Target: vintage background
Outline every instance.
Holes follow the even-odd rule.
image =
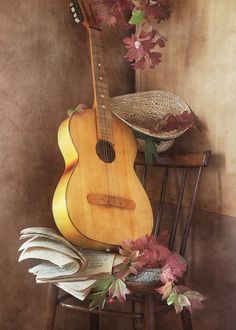
[[[63,170],[63,161],[57,146],[56,138],[58,126],[66,116],[66,111],[80,103],[92,104],[92,90],[86,32],[72,21],[68,6],[69,1],[23,0],[19,2],[0,0],[0,41],[0,105],[1,117],[0,142],[1,186],[0,195],[1,219],[0,240],[1,244],[0,273],[1,288],[0,329],[41,330],[46,298],[46,286],[36,285],[33,277],[26,272],[31,262],[18,264],[19,233],[21,229],[31,226],[54,226],[51,209],[52,194]],[[236,5],[233,0],[222,1],[180,0],[175,2],[172,17],[163,27],[169,41],[163,55],[163,63],[155,70],[137,75],[136,84],[138,90],[167,89],[181,96],[187,101],[203,123],[202,132],[187,133],[177,141],[173,150],[199,151],[209,149],[213,151],[211,166],[205,171],[199,196],[199,202],[190,239],[188,258],[191,264],[187,283],[207,296],[206,308],[193,315],[194,329],[225,330],[234,329],[235,319],[236,277],[235,273],[236,209],[235,203],[236,161],[234,150],[235,133],[236,79],[234,57],[236,48],[235,15]],[[134,71],[121,59],[124,52],[120,32],[113,30],[104,34],[111,96],[134,91]],[[60,310],[56,320],[56,329],[88,329],[87,317]],[[180,329],[173,315],[159,321],[159,329]],[[112,329],[130,329],[129,322],[112,320]],[[111,328],[111,320],[102,320],[104,330]],[[149,186],[149,192],[155,196],[155,186]],[[156,173],[150,172],[154,179]]]

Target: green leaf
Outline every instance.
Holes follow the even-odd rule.
[[[95,308],[103,309],[105,304],[107,295],[107,291],[101,291],[103,292],[99,292],[93,293],[88,296],[91,300],[90,305],[89,303],[89,308],[92,309],[97,309]]]
[[[97,280],[94,284],[93,287],[93,291],[99,292],[100,291],[105,291],[107,292],[110,286],[114,280],[114,279],[113,275],[108,275],[104,277],[101,277],[103,278]]]
[[[176,292],[172,292],[169,296],[167,300],[167,304],[170,305],[172,305],[175,301],[177,297],[177,293]]]
[[[129,24],[140,25],[143,23],[144,16],[144,12],[142,10],[138,10],[134,9],[132,13],[132,16],[129,21]]]

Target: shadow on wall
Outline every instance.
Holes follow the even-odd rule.
[[[215,153],[211,145],[208,135],[210,128],[206,123],[200,120],[201,126],[201,131],[195,129],[191,129],[181,136],[175,140],[174,146],[170,149],[168,153],[200,152],[207,150],[212,150],[212,155],[210,161],[209,167],[203,171],[202,181],[204,186],[206,187],[206,181],[209,182],[206,193],[204,192],[200,185],[199,197],[199,201],[197,203],[197,208],[204,209],[208,210],[208,205],[216,205],[217,212],[222,213],[223,198],[222,193],[222,188],[224,184],[222,176],[222,171],[224,172],[226,168],[226,161],[225,154],[221,153]],[[173,179],[173,183],[169,192],[169,196],[174,195],[173,200],[176,200],[177,191],[176,190],[176,186],[180,179],[177,173],[175,179]],[[190,196],[190,192],[189,190],[195,179],[192,174],[190,180],[190,185],[186,189],[185,200],[184,204],[188,203],[188,196]]]

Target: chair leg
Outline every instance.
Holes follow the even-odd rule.
[[[54,324],[56,313],[57,306],[58,294],[59,289],[53,284],[49,284],[48,289],[47,299],[46,306],[46,310],[44,318],[43,330],[53,330],[54,328]]]
[[[99,316],[100,315],[96,314],[91,313],[90,316],[90,330],[99,330]]]
[[[193,330],[191,316],[190,311],[184,308],[181,313],[180,315],[181,317],[182,329],[185,330]]]
[[[132,312],[135,313],[142,313],[142,306],[141,302],[135,301],[133,301],[131,307],[132,305]],[[142,326],[141,321],[143,320],[137,319],[133,319],[133,330],[141,330],[142,328]]]
[[[155,322],[154,305],[154,296],[153,294],[149,294],[144,296],[144,330],[156,330],[155,327]]]

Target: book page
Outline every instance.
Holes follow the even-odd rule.
[[[26,250],[27,248],[32,247],[43,247],[60,252],[69,256],[76,259],[81,259],[79,258],[81,257],[68,247],[58,241],[52,240],[49,238],[45,238],[35,237],[33,240],[31,237],[31,239],[27,241],[20,247],[18,251]]]
[[[117,266],[118,265],[123,263],[124,258],[125,257],[119,254],[115,254],[115,259],[114,260],[113,267]]]
[[[86,259],[88,263],[86,269],[80,273],[80,276],[89,276],[97,274],[106,273],[111,274],[114,260],[115,256],[115,254],[110,253],[106,253],[83,249],[81,251]]]
[[[23,250],[19,258],[19,262],[26,259],[40,259],[49,261],[61,267],[68,264],[73,263],[78,263],[76,260],[66,255],[56,251],[45,248],[31,247],[26,250]]]
[[[56,283],[57,286],[75,297],[76,298],[82,301],[83,301],[90,292],[92,288],[92,285],[97,281],[95,280],[86,280],[88,281],[72,282],[60,282]]]
[[[20,239],[28,239],[28,238],[33,240],[37,238],[44,238],[64,244],[64,239],[58,235],[50,236],[40,233],[36,234],[30,233],[25,233],[20,236]],[[83,269],[86,268],[87,262],[83,255],[81,254],[79,250],[76,249],[73,245],[68,242],[70,244],[66,244],[66,246],[67,246],[77,254],[80,258],[81,262],[81,266]],[[26,231],[26,229],[22,231],[20,232]],[[27,230],[30,229],[32,228],[27,228]],[[46,227],[45,229],[47,229]],[[30,241],[29,239],[28,241]]]
[[[72,244],[59,234],[54,229],[45,227],[31,227],[29,228],[24,229],[20,232],[21,236],[20,239],[24,239],[24,236],[27,235],[32,235],[31,237],[36,235],[39,234],[52,238],[53,238],[71,248],[74,252],[79,254],[79,252],[76,248],[76,247],[72,245]]]
[[[68,264],[62,267],[62,268],[49,262],[44,262],[34,267],[29,269],[28,272],[33,274],[36,275],[36,280],[42,280],[46,281],[50,279],[55,279],[58,277],[68,276],[73,274],[79,271],[79,265],[78,263],[74,263]]]

